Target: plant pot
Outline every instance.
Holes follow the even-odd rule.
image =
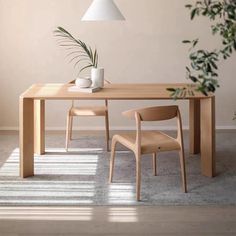
[[[94,87],[98,87],[103,88],[104,86],[104,68],[92,68],[91,71],[92,86]]]
[[[76,86],[80,87],[81,88],[86,88],[91,87],[92,83],[92,81],[90,77],[86,77],[82,78],[83,77],[78,77],[75,81]]]

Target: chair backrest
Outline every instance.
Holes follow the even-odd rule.
[[[178,106],[174,106],[176,105],[172,106],[160,106],[150,107],[138,109],[129,110],[122,113],[124,115],[132,119],[135,119],[135,113],[138,113],[139,116],[141,121],[160,121],[172,119],[176,117],[178,112]]]
[[[177,118],[177,135],[176,139],[181,145],[183,148],[183,139],[182,124],[180,112],[178,106],[174,105],[172,106],[159,106],[143,108],[139,109],[135,109],[123,112],[122,114],[132,119],[136,119],[136,147],[138,152],[142,151],[141,150],[141,145],[140,147],[141,141],[141,122],[144,121],[160,121],[169,120],[175,118]]]

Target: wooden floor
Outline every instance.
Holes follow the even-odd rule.
[[[69,236],[82,235],[86,236],[91,235],[124,236],[128,235],[149,236],[154,235],[175,236],[198,236],[202,235],[213,236],[224,235],[231,236],[236,235],[236,206],[225,206],[219,207],[215,206],[209,207],[167,207],[161,206],[153,207],[110,207],[105,207],[53,207],[35,207],[31,208],[27,207],[0,207],[0,236],[33,236],[50,235]]]

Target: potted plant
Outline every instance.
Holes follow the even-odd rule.
[[[187,78],[197,85],[196,90],[201,92],[207,96],[210,91],[214,93],[219,86],[218,81],[218,75],[217,71],[219,62],[223,59],[228,59],[236,50],[236,0],[196,0],[194,4],[187,4],[186,6],[190,11],[190,17],[193,21],[197,16],[201,16],[209,18],[212,23],[211,30],[213,35],[219,35],[221,38],[222,46],[214,50],[210,51],[200,48],[196,49],[197,44],[198,46],[199,39],[189,40],[184,40],[183,43],[190,44],[190,53],[189,57],[190,61],[190,65],[186,67],[186,72]],[[194,91],[191,89],[196,87],[194,86],[187,88],[176,88],[178,89],[169,88],[168,90],[172,92],[172,97],[184,96],[187,94],[193,94],[194,96]]]
[[[68,52],[67,56],[70,57],[70,63],[74,62],[74,67],[78,67],[77,66],[81,67],[79,71],[79,74],[84,70],[88,68],[92,68],[91,71],[91,79],[87,77],[86,78],[78,77],[76,80],[76,85],[80,86],[81,87],[90,87],[91,85],[95,87],[103,87],[104,83],[104,69],[102,68],[98,68],[98,54],[97,49],[93,49],[89,46],[87,46],[84,42],[79,39],[76,39],[75,37],[62,27],[56,27],[58,28],[54,31],[54,35],[59,38],[59,45],[67,48]]]

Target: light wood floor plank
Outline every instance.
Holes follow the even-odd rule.
[[[213,235],[236,235],[236,206],[208,207],[162,207],[158,206],[154,207],[110,207],[87,207],[63,208],[59,207],[37,208],[0,208],[0,236],[9,234],[15,236],[15,234],[21,236],[31,235],[35,236],[48,235],[65,235],[69,236],[78,235],[117,235],[115,236],[124,235],[160,235],[173,236],[186,235],[191,236],[204,235],[208,236]]]

